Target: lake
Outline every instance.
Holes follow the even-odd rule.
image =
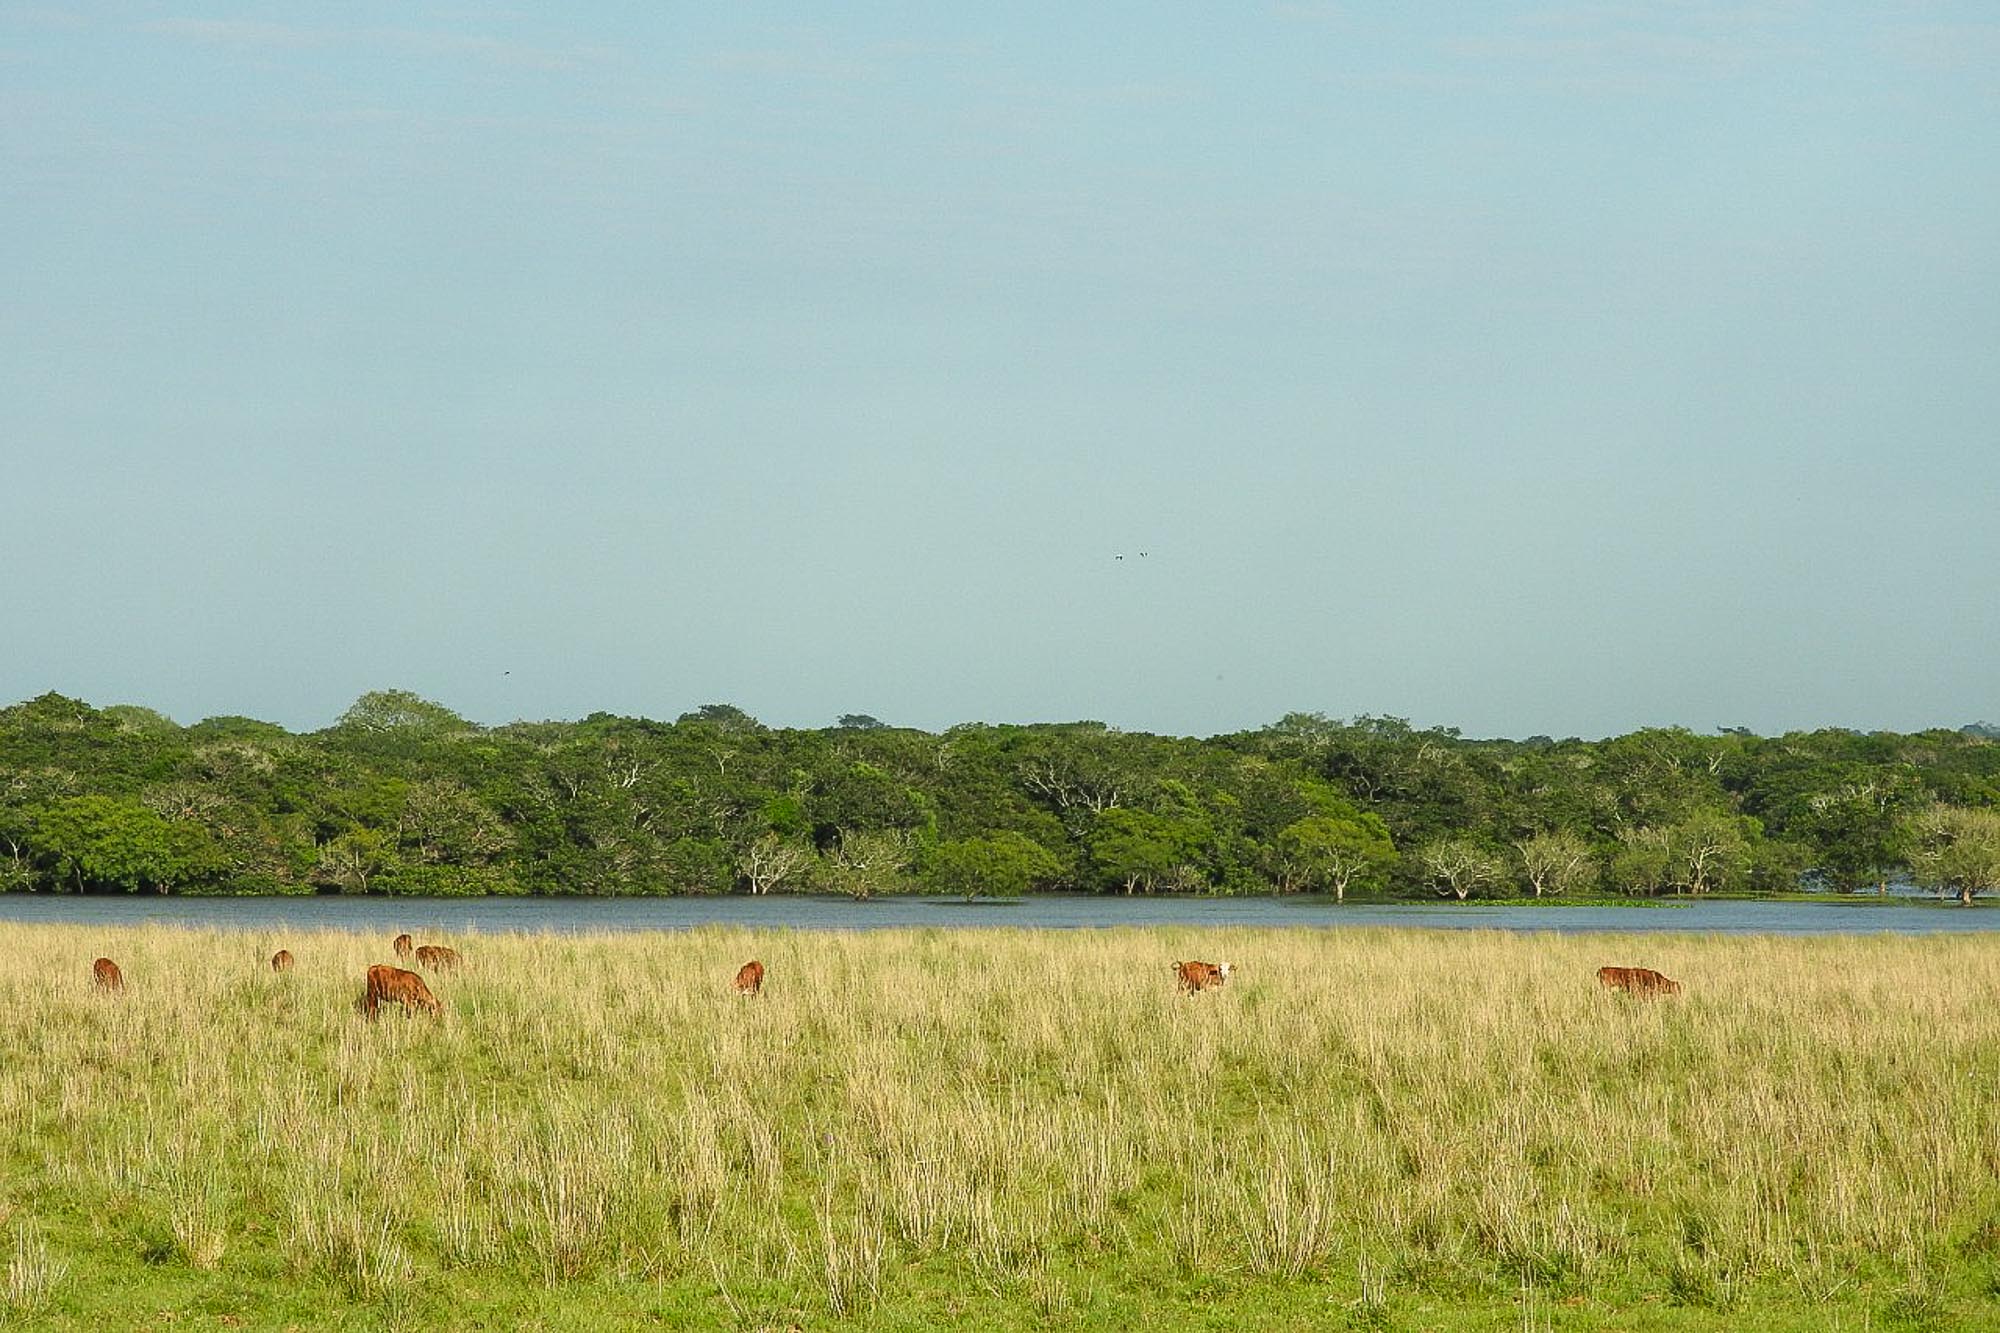
[[[1325,929],[1372,926],[1559,932],[1678,932],[1784,935],[2000,931],[2000,909],[1986,904],[1972,909],[1909,897],[1785,901],[1669,900],[1648,905],[1533,906],[1444,903],[1344,903],[1313,897],[1232,898],[1039,896],[1012,903],[968,903],[958,899],[899,897],[863,902],[831,897],[555,898],[205,897],[0,894],[0,921],[76,925],[165,924],[204,929],[319,929],[374,933],[426,930],[440,933],[672,931],[712,926],[764,929],[843,930],[905,928],[1303,927]]]

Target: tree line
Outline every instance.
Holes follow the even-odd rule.
[[[850,713],[829,729],[771,729],[731,704],[710,704],[667,722],[616,716],[483,727],[406,690],[367,693],[327,729],[303,734],[242,716],[182,725],[142,706],[94,706],[53,693],[0,710],[0,889],[14,891],[622,895],[804,892],[1011,895],[1034,891],[1234,894],[1288,892],[1451,899],[1877,890],[1904,879],[1965,902],[2000,888],[2000,731],[1986,724],[1905,734],[1828,729],[1775,736],[1655,727],[1604,740],[1480,740],[1394,718],[1294,713],[1261,729],[1200,739],[1127,732],[1097,723],[957,726],[935,734]]]

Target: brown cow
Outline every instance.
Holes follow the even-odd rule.
[[[117,964],[108,958],[100,957],[95,960],[92,966],[92,973],[95,985],[101,990],[117,992],[123,989],[122,974]]]
[[[270,966],[274,972],[283,972],[291,969],[294,964],[294,957],[288,950],[280,949],[271,957]]]
[[[406,933],[397,936],[392,943],[392,948],[397,957],[406,959],[411,956],[413,949],[413,942],[411,936]]]
[[[1600,985],[1607,989],[1620,990],[1636,996],[1672,995],[1681,993],[1681,984],[1652,969],[1645,968],[1606,966],[1599,969],[1597,975]]]
[[[1229,977],[1234,968],[1230,962],[1213,963],[1194,961],[1174,963],[1178,983],[1183,992],[1191,994],[1200,991],[1221,986]]]
[[[426,945],[415,948],[415,957],[418,965],[436,971],[456,969],[461,963],[462,959],[456,950],[448,947]]]
[[[741,966],[734,979],[734,988],[738,994],[746,996],[756,996],[760,994],[765,969],[760,961],[752,960]]]
[[[374,1018],[380,1005],[387,1002],[401,1003],[407,1013],[413,1008],[422,1008],[434,1016],[441,1015],[442,1007],[419,974],[392,966],[379,964],[369,966],[363,1008],[368,1017]]]

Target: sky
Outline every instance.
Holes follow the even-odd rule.
[[[610,712],[662,718],[725,700],[773,725],[822,726],[849,712],[912,726],[1095,719],[1128,729],[1205,735],[1264,725],[1291,711],[1397,715],[1478,735],[1605,735],[1646,726],[1907,729],[2000,717],[2000,12],[1984,0],[1377,4],[942,4],[199,4],[0,5],[0,703],[43,693],[320,728],[368,689],[410,688],[484,724]]]

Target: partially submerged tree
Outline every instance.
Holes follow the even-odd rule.
[[[1755,863],[1756,842],[1761,832],[1755,820],[1704,809],[1676,823],[1627,829],[1620,835],[1622,847],[1612,860],[1613,881],[1629,893],[1673,892],[1700,895],[1734,886],[1747,876]]]
[[[1476,893],[1490,890],[1504,881],[1504,867],[1499,857],[1473,840],[1466,838],[1448,838],[1426,844],[1419,852],[1419,861],[1430,878],[1438,895],[1463,901]]]
[[[1835,889],[1856,890],[1873,883],[1878,894],[1886,894],[1889,877],[1904,863],[1904,820],[1917,795],[1917,784],[1902,775],[1853,780],[1807,798],[1805,815],[1798,821],[1800,831],[1818,851],[1816,867]]]
[[[1129,894],[1141,891],[1149,893],[1171,884],[1190,884],[1189,869],[1198,862],[1207,831],[1192,820],[1113,805],[1097,811],[1092,820],[1089,845],[1090,861],[1101,882]]]
[[[770,832],[760,836],[743,849],[738,858],[737,869],[752,894],[763,895],[800,879],[811,865],[812,853],[804,843]]]
[[[1292,822],[1278,834],[1282,859],[1279,864],[1281,890],[1294,888],[1333,892],[1337,901],[1343,901],[1347,889],[1358,881],[1376,878],[1396,860],[1396,852],[1385,823],[1372,813],[1353,816],[1312,816]]]
[[[1022,834],[1004,830],[989,836],[942,842],[925,851],[920,869],[927,884],[936,892],[973,898],[983,896],[1016,897],[1029,890],[1047,886],[1062,874],[1062,864],[1052,852]]]
[[[908,834],[900,830],[865,830],[843,829],[825,857],[829,878],[836,889],[858,900],[865,900],[901,888],[911,855],[912,840]]]
[[[1945,897],[1953,897],[1970,907],[1978,894],[2000,890],[2000,809],[1936,806],[1911,818],[1909,822],[1910,865],[1918,883]]]
[[[1586,887],[1597,880],[1597,869],[1592,848],[1584,838],[1566,829],[1536,833],[1513,844],[1524,874],[1536,897],[1551,896]]]

